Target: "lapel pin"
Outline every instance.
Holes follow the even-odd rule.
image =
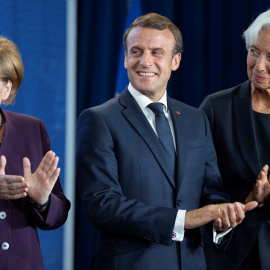
[[[181,113],[178,111],[175,112],[179,115]]]

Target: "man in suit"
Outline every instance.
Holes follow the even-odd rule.
[[[95,270],[153,270],[206,269],[199,227],[213,220],[217,226],[222,224],[224,230],[237,225],[245,217],[243,212],[257,205],[227,204],[227,197],[223,190],[208,122],[203,112],[168,97],[166,90],[171,73],[179,67],[182,49],[182,38],[179,29],[168,19],[157,14],[147,14],[136,19],[126,31],[124,35],[125,63],[130,83],[119,96],[99,106],[85,110],[79,117],[77,132],[77,179],[82,198],[91,223],[99,229],[98,233],[94,265]],[[213,203],[224,203],[219,205],[208,205]],[[157,113],[157,107],[162,108]]]

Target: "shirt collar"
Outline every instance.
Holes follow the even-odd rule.
[[[153,101],[146,96],[141,93],[134,88],[132,86],[129,82],[128,89],[130,93],[134,98],[142,110],[143,110],[151,103],[153,103]],[[162,103],[165,107],[165,110],[168,111],[167,102],[167,91],[165,91],[164,95],[162,97],[158,102]]]

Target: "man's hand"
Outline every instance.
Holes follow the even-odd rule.
[[[245,201],[245,203],[247,203],[254,200],[258,202],[258,207],[262,207],[265,201],[270,195],[270,176],[267,180],[267,175],[269,168],[268,164],[267,166],[266,164],[262,169],[258,177],[256,184],[251,192],[248,196]]]
[[[5,172],[6,160],[5,156],[1,156],[0,159],[0,199],[6,200],[10,200],[22,198],[27,196],[29,185],[22,176],[9,175],[5,175]]]
[[[214,220],[214,225],[217,230],[228,230],[229,228],[233,228],[237,226],[237,225],[241,223],[245,216],[245,212],[253,209],[258,206],[257,202],[251,202],[245,205],[237,202],[233,204],[229,203],[210,205],[197,209],[187,212],[185,218],[185,229],[192,229],[206,224]]]
[[[222,216],[214,220],[214,228],[218,231],[226,231],[231,228],[234,228],[242,222],[245,217],[245,212],[249,211],[253,209],[258,206],[257,202],[253,201],[251,202],[250,202],[245,205],[238,202],[232,203],[234,204],[229,204],[227,205],[227,209],[224,209],[218,208],[218,212],[222,211]]]
[[[46,203],[51,192],[58,178],[60,172],[60,168],[57,168],[59,158],[55,156],[55,153],[51,151],[48,151],[42,160],[36,171],[32,174],[31,170],[31,166],[30,162],[28,158],[24,158],[23,160],[24,176],[25,180],[29,183],[29,188],[28,195],[31,201],[38,204],[42,204]]]

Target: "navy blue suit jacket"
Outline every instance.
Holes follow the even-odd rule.
[[[250,81],[246,81],[245,83],[229,89],[221,91],[206,97],[201,106],[207,115],[210,123],[211,128],[218,159],[218,165],[221,173],[225,188],[231,197],[231,201],[239,201],[244,202],[249,193],[253,190],[253,187],[259,173],[264,164],[260,160],[256,139],[251,100],[250,87]],[[262,269],[270,269],[270,262],[269,258],[270,250],[270,240],[269,199],[262,208],[257,208],[246,215],[246,217],[242,223],[234,229],[231,240],[225,251],[218,250],[209,242],[206,246],[206,251],[209,269],[237,269],[249,253],[254,242],[258,237],[261,260]]]
[[[174,127],[177,148],[176,175],[174,180],[159,141],[148,121],[135,100],[126,88],[121,95],[99,106],[85,110],[79,117],[77,131],[77,179],[82,198],[91,223],[99,229],[96,248],[95,269],[102,270],[145,270],[179,270],[181,265],[182,269],[206,269],[200,233],[199,229],[186,230],[184,239],[181,243],[172,241],[172,233],[178,209],[192,210],[206,204],[226,201],[216,161],[216,156],[207,119],[203,112],[175,100],[168,98],[168,107],[170,111]]]

